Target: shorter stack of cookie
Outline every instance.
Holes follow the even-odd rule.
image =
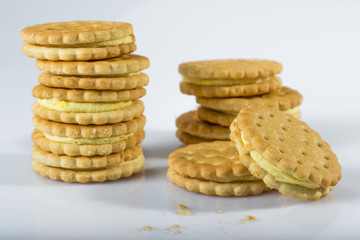
[[[32,149],[33,167],[34,171],[48,178],[70,182],[100,182],[108,180],[114,180],[132,175],[144,167],[145,161],[142,151],[141,143],[145,136],[144,127],[145,123],[144,106],[140,98],[144,96],[146,91],[143,87],[148,84],[148,76],[140,71],[149,67],[149,59],[139,55],[129,54],[136,50],[135,40],[131,24],[115,22],[85,21],[78,21],[37,25],[23,29],[21,33],[22,37],[26,42],[23,47],[23,52],[30,57],[37,58],[37,67],[45,72],[38,77],[40,84],[33,89],[33,96],[38,99],[33,106],[34,117],[33,122],[35,129],[32,137],[35,144]]]
[[[177,137],[185,144],[191,144],[219,140],[228,142],[230,133],[229,126],[241,109],[250,105],[255,105],[260,104],[277,108],[285,112],[291,113],[299,119],[301,114],[298,108],[302,101],[302,95],[293,89],[281,86],[281,79],[275,75],[282,71],[282,65],[276,61],[258,60],[251,60],[233,59],[231,60],[221,60],[188,62],[179,65],[179,72],[183,78],[180,84],[180,89],[183,93],[196,96],[196,100],[201,106],[195,111],[191,111],[183,114],[177,118],[176,125],[178,129],[176,133]]]
[[[276,108],[263,105],[252,105],[242,109],[231,125],[231,141],[223,141],[205,142],[194,144],[178,149],[170,154],[168,161],[169,167],[167,175],[171,182],[190,191],[209,195],[228,196],[237,196],[256,195],[271,189],[277,189],[280,193],[300,199],[315,200],[327,196],[341,178],[341,167],[336,156],[332,151],[329,145],[321,138],[319,134],[306,124],[290,114],[285,113]]]

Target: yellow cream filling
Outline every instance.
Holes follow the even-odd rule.
[[[229,178],[223,179],[225,178],[210,177],[212,178],[207,179],[203,178],[199,178],[199,180],[203,180],[216,182],[223,183],[230,183],[243,182],[254,181],[258,181],[259,179],[250,174],[242,176],[241,176]]]
[[[253,83],[257,83],[265,81],[269,79],[270,78],[265,78],[245,79],[202,79],[190,78],[183,76],[183,80],[184,82],[198,85],[215,86],[223,86],[240,85]]]
[[[54,47],[58,47],[65,48],[70,47],[68,48],[79,47],[100,47],[115,46],[119,46],[117,45],[132,43],[133,41],[133,40],[132,36],[128,36],[118,39],[101,42],[93,43],[76,44],[72,45],[64,45],[52,46]]]
[[[81,145],[84,144],[98,145],[99,144],[110,144],[124,140],[128,138],[134,134],[132,133],[126,134],[119,136],[108,137],[102,138],[94,138],[90,139],[86,138],[79,138],[61,137],[52,135],[45,133],[43,133],[45,137],[46,138],[52,141],[63,143],[68,143]]]
[[[132,105],[132,101],[125,101],[106,103],[92,103],[72,102],[53,99],[37,99],[37,102],[42,106],[46,108],[63,112],[70,112],[89,113],[104,112],[116,110]]]
[[[301,115],[301,113],[298,107],[294,107],[294,108],[289,109],[282,112],[290,114],[299,119],[300,119]]]
[[[266,171],[268,172],[275,177],[277,181],[293,184],[302,186],[311,189],[318,188],[319,186],[299,180],[292,176],[288,174],[283,172],[280,170],[275,166],[264,159],[261,154],[260,154],[256,151],[253,150],[249,152],[253,160],[262,168]]]

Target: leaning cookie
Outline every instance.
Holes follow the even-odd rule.
[[[256,195],[269,190],[263,182],[250,174],[246,168],[241,163],[237,150],[232,142],[228,141],[216,141],[191,145],[181,148],[170,154],[168,162],[169,168],[167,175],[171,182],[181,187],[193,192],[197,192],[209,195],[228,196],[237,196]]]
[[[97,169],[93,170],[79,170],[67,169],[55,167],[48,166],[35,160],[32,161],[33,170],[43,176],[54,180],[58,180],[66,182],[76,182],[80,183],[95,182],[102,182],[110,180],[117,180],[121,178],[129,177],[138,172],[143,168],[145,164],[145,160],[142,154],[135,159],[129,160],[116,165],[110,167]]]
[[[275,108],[270,108],[262,105],[256,106],[253,105],[246,108],[243,108],[230,127],[231,131],[231,139],[235,142],[240,155],[242,162],[254,176],[263,180],[268,187],[278,189],[282,194],[291,195],[299,199],[305,199],[316,200],[327,195],[333,188],[341,178],[341,169],[336,156],[331,150],[330,146],[322,139],[318,133],[313,130],[305,123],[288,114],[286,114]]]
[[[201,61],[184,63],[179,65],[179,73],[184,77],[180,85],[180,89],[183,93],[200,97],[212,98],[225,97],[241,97],[259,95],[281,88],[281,79],[273,75],[281,72],[282,68],[281,64],[273,61],[261,60],[253,60],[232,59],[228,60]]]
[[[60,60],[65,61],[75,61],[103,59],[118,57],[136,51],[135,39],[133,32],[132,25],[128,23],[114,22],[88,21],[78,21],[76,22],[70,22],[50,23],[28,27],[22,30],[21,35],[26,42],[23,46],[22,50],[27,56],[42,59],[56,61]]]
[[[179,130],[186,133],[196,137],[203,138],[211,140],[229,140],[230,131],[229,128],[216,125],[212,124],[210,124],[201,120],[197,117],[197,112],[195,111],[190,111],[188,112],[183,114],[179,116],[176,120],[176,125]]]
[[[186,145],[193,144],[195,144],[203,142],[219,141],[220,140],[204,138],[192,135],[182,131],[178,129],[176,132],[176,136],[180,141]],[[223,141],[228,141],[228,139],[224,139]]]

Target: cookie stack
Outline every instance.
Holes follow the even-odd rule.
[[[148,76],[140,71],[149,67],[149,59],[139,55],[129,54],[136,50],[135,40],[132,25],[127,23],[91,21],[52,23],[28,27],[22,30],[21,35],[24,41],[23,51],[27,56],[37,58],[36,66],[45,73],[40,74],[38,79],[41,84],[33,88],[33,96],[38,99],[33,106],[33,123],[35,127],[32,137],[35,144],[32,149],[33,170],[43,176],[56,180],[60,180],[68,182],[100,182],[108,180],[114,180],[132,175],[144,167],[145,160],[142,152],[141,143],[145,136],[144,128],[145,122],[143,102],[138,99],[145,95],[146,91],[143,87],[148,84]]]
[[[302,95],[293,89],[281,86],[281,79],[275,75],[282,71],[282,65],[276,61],[258,60],[249,60],[233,59],[231,60],[221,60],[188,62],[179,65],[179,72],[183,78],[180,84],[180,89],[182,93],[196,96],[196,100],[201,106],[195,111],[191,111],[183,114],[177,118],[176,125],[178,129],[176,133],[177,137],[185,144],[192,144],[207,141],[216,141],[214,140],[228,141],[230,133],[229,126],[242,108],[251,105],[264,105],[277,108],[293,115],[299,119],[301,114],[298,108],[302,101]]]
[[[337,158],[327,143],[321,138],[319,134],[297,118],[278,109],[268,107],[264,105],[252,105],[242,109],[230,126],[232,141],[224,141],[204,142],[183,147],[170,154],[168,161],[169,167],[167,175],[171,182],[190,191],[209,195],[228,196],[235,196],[258,195],[270,189],[277,189],[280,193],[300,199],[306,199],[315,200],[327,196],[341,178],[341,168]]]

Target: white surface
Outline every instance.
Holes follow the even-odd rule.
[[[360,238],[360,230],[358,226],[360,193],[358,185],[359,160],[360,104],[358,93],[360,87],[358,70],[360,49],[359,16],[360,3],[355,1],[303,1],[295,3],[286,1],[253,1],[249,2],[229,1],[65,1],[55,4],[50,1],[8,1],[2,4],[0,10],[0,74],[1,84],[0,105],[0,124],[2,133],[0,137],[0,239],[68,238],[165,239],[220,239],[224,238],[265,239],[336,239],[340,236],[346,239]],[[257,197],[237,198],[210,197],[188,192],[171,184],[165,177],[168,154],[181,145],[174,136],[176,116],[195,107],[194,98],[180,93],[178,86],[180,79],[177,69],[178,64],[184,61],[216,58],[257,58],[274,59],[284,64],[284,70],[281,76],[285,85],[301,91],[305,99],[301,107],[304,120],[327,140],[338,157],[343,169],[343,177],[332,193],[324,199],[315,202],[301,201],[272,192]],[[68,184],[45,179],[32,172],[30,153],[32,127],[31,123],[32,87],[37,84],[36,77],[41,72],[36,69],[34,61],[21,53],[20,30],[26,26],[46,22],[74,20],[79,19],[126,21],[133,23],[138,47],[137,53],[150,57],[152,67],[146,71],[151,79],[145,98],[147,120],[147,137],[143,145],[147,159],[145,170],[130,179],[104,184]],[[185,204],[194,212],[194,216],[176,215],[178,204]],[[180,224],[182,234],[178,236],[163,230],[174,224]],[[256,216],[259,220],[243,224],[239,223],[249,214]],[[157,227],[157,231],[147,232],[139,230],[146,225]],[[216,213],[220,208],[224,214]]]

